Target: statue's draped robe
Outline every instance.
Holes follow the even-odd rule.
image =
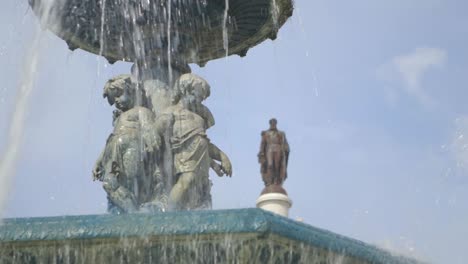
[[[196,178],[189,190],[184,196],[181,209],[206,209],[211,208],[211,194],[210,196],[211,182],[209,179],[210,158],[209,153],[209,148],[210,142],[206,135],[206,129],[214,124],[214,121],[210,111],[206,107],[202,106],[197,113],[191,111],[179,105],[174,105],[164,110],[158,118],[157,123],[158,130],[164,131],[164,158],[163,163],[164,173],[163,177],[166,182],[166,196],[182,174],[192,172],[196,174]]]
[[[103,182],[115,182],[133,199],[137,206],[152,200],[156,183],[155,176],[153,172],[158,171],[154,158],[153,148],[155,148],[159,140],[156,133],[153,131],[154,115],[149,109],[142,107],[135,107],[121,114],[114,122],[114,130],[107,140],[106,146],[101,156],[101,161],[103,172]],[[109,210],[125,211],[125,208],[114,208],[118,203],[118,201],[113,201],[109,194]]]

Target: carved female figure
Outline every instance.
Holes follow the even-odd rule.
[[[214,120],[208,109],[202,103],[209,95],[210,88],[207,82],[203,79],[193,74],[184,74],[178,80],[175,89],[173,105],[166,109],[162,113],[157,119],[156,125],[161,137],[169,137],[170,146],[166,146],[172,153],[172,165],[173,170],[172,175],[172,186],[169,195],[169,207],[173,209],[194,209],[211,208],[211,197],[210,193],[211,183],[208,176],[210,166],[218,168],[218,174],[225,174],[229,176],[232,174],[230,161],[227,156],[209,141],[205,130],[214,124]],[[213,160],[221,161],[220,168]]]
[[[131,81],[130,75],[120,75],[108,81],[104,88],[103,96],[108,99],[110,105],[115,105],[118,110],[114,111],[114,130],[107,140],[105,148],[96,163],[93,173],[94,179],[103,181],[103,186],[108,195],[109,205],[109,211],[118,213],[138,211],[140,205],[151,200],[154,192],[155,181],[153,175],[157,168],[154,158],[154,151],[158,146],[160,141],[157,135],[153,130],[154,120],[154,113],[146,107],[136,106],[137,92],[135,85]]]

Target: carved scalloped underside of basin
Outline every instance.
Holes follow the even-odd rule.
[[[137,0],[64,0],[63,5],[55,8],[60,26],[46,25],[52,31],[67,42],[71,50],[78,48],[106,57],[111,63],[118,60],[130,61],[158,57],[168,57],[168,42],[171,47],[171,55],[188,63],[197,63],[202,65],[211,60],[234,54],[245,56],[248,49],[260,43],[268,38],[275,39],[278,30],[292,14],[293,8],[292,0],[230,0],[227,19],[225,19],[225,0],[172,0],[170,7],[167,0],[155,0],[151,1]],[[37,15],[41,16],[39,5],[42,0],[30,0],[30,4]],[[228,50],[227,55],[223,38],[223,32],[227,32],[228,40]]]

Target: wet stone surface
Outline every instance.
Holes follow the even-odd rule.
[[[237,54],[244,57],[248,50],[268,38],[275,39],[279,29],[293,13],[292,0],[232,0],[228,1],[227,17],[225,18],[226,0],[207,0],[203,1],[195,0],[174,1],[160,0],[151,1],[95,0],[65,0],[62,6],[57,6],[53,9],[58,19],[58,25],[46,24],[53,32],[66,41],[72,50],[79,48],[97,54],[103,54],[111,63],[118,60],[131,61],[142,60],[153,57],[167,57],[169,45],[175,59],[190,63],[197,63],[202,65],[210,60],[226,56],[223,31],[227,29],[228,55]],[[29,0],[37,15],[41,17],[40,5],[43,0]]]
[[[48,218],[6,219],[0,229],[0,263],[318,263],[347,263],[418,264],[415,260],[396,256],[368,244],[307,225],[257,209],[179,212],[147,214],[53,217]]]

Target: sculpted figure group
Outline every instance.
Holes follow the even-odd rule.
[[[232,167],[228,156],[212,143],[206,135],[206,130],[214,125],[214,119],[209,109],[201,103],[210,95],[210,87],[206,81],[198,76],[188,73],[180,76],[171,92],[171,104],[157,113],[151,109],[158,108],[151,105],[142,90],[137,88],[130,75],[120,75],[108,81],[104,88],[104,96],[110,104],[116,107],[113,117],[114,130],[108,138],[104,149],[96,163],[93,172],[93,178],[102,182],[108,198],[108,208],[111,213],[128,213],[141,211],[146,212],[156,211],[206,209],[211,208],[209,169],[211,168],[220,176],[232,176]]]

